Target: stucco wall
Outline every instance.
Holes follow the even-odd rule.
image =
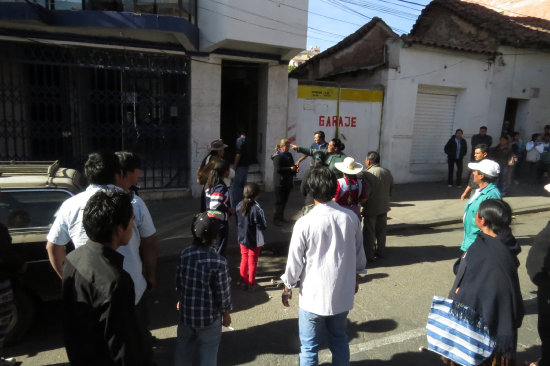
[[[213,56],[208,57],[192,57],[191,62],[191,153],[191,179],[190,186],[194,197],[200,197],[201,187],[196,181],[196,174],[202,160],[208,152],[208,144],[212,141],[220,137],[221,83],[221,60]]]
[[[524,108],[516,119],[515,129],[521,132],[523,139],[527,141],[532,133],[542,132],[544,125],[550,123],[547,100],[550,100],[550,53],[537,52],[531,49],[517,49],[510,47],[503,47],[499,49],[502,55],[496,59],[494,70],[493,89],[488,116],[489,122],[499,127],[504,118],[504,110],[507,98],[522,99]]]
[[[267,110],[266,139],[265,144],[266,148],[266,152],[263,163],[264,167],[264,179],[266,190],[271,191],[273,188],[273,164],[271,160],[271,155],[275,146],[281,138],[287,138],[287,134],[288,86],[288,66],[284,65],[270,65],[267,71],[268,78],[267,81]]]
[[[520,98],[526,101],[519,113],[516,124],[526,141],[533,131],[542,130],[542,126],[548,122],[544,101],[550,97],[548,88],[544,85],[550,85],[550,54],[533,50],[501,49],[503,56],[494,62],[487,56],[416,45],[404,49],[400,43],[389,41],[390,52],[400,54],[391,58],[400,60],[395,68],[380,71],[386,87],[382,135],[381,154],[384,164],[393,172],[396,182],[435,181],[446,178],[446,164],[442,146],[433,146],[434,153],[440,156],[440,163],[420,172],[414,172],[409,163],[412,150],[413,129],[417,94],[419,86],[455,88],[457,94],[453,129],[462,128],[469,146],[471,136],[477,133],[481,125],[486,125],[494,140],[498,139],[501,130],[507,98]]]
[[[285,59],[289,60],[306,47],[308,0],[280,0],[276,1],[264,0],[199,0],[198,13],[198,25],[200,32],[199,40],[201,51],[211,51],[217,48],[246,48],[250,51],[272,53],[278,53]]]

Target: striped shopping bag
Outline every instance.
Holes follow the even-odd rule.
[[[426,327],[428,344],[428,349],[441,355],[463,366],[476,366],[480,364],[491,356],[495,348],[495,343],[490,337],[487,326],[475,311],[461,304],[455,303],[450,299],[434,295]]]

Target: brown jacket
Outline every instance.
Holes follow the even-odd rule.
[[[393,177],[390,171],[377,165],[373,165],[362,172],[363,180],[369,182],[371,186],[370,193],[367,191],[367,201],[364,206],[366,215],[370,216],[374,216],[386,213],[390,210],[389,204],[393,189]]]

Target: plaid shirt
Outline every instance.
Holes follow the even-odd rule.
[[[221,313],[231,310],[230,276],[226,260],[211,247],[198,246],[194,244],[182,250],[176,272],[176,287],[180,303],[180,319],[183,324],[196,328],[202,328],[210,325],[219,318]]]

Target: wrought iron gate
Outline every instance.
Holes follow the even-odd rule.
[[[186,56],[82,47],[66,47],[6,42],[2,42],[0,57],[0,160],[60,160],[63,165],[81,169],[88,153],[100,150],[131,150],[137,152],[144,162],[144,174],[141,185],[145,188],[185,187],[189,181],[190,159],[189,136],[189,60]]]

